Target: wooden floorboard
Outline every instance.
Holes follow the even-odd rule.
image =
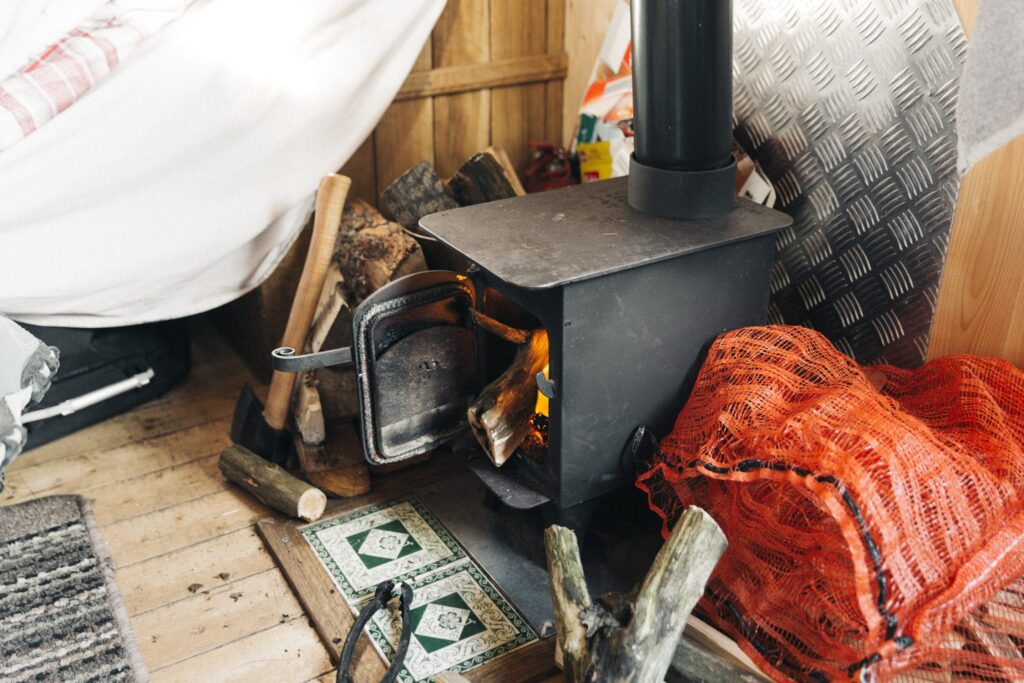
[[[209,326],[199,323],[193,330],[194,365],[186,381],[163,397],[123,415],[23,454],[10,468],[0,506],[53,494],[80,494],[90,499],[101,532],[115,564],[118,583],[146,664],[155,682],[188,681],[271,681],[282,683],[335,680],[329,654],[254,528],[256,520],[274,517],[274,513],[221,478],[216,457],[227,443],[234,402],[244,381],[262,389],[235,354]],[[377,490],[388,495],[390,482],[382,481]]]
[[[223,480],[217,466],[217,455],[226,444],[235,400],[243,382],[257,382],[214,330],[200,323],[194,331],[195,363],[186,381],[165,396],[128,413],[24,454],[11,466],[0,504],[14,503],[46,495],[76,493],[90,498],[99,527],[115,564],[117,580],[145,661],[154,681],[239,680],[307,681],[332,670],[328,655],[254,529],[254,522],[274,513]]]

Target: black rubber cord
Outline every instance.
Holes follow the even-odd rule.
[[[347,637],[342,650],[336,678],[336,683],[351,683],[349,672],[355,647],[359,637],[369,620],[379,611],[384,609],[393,596],[395,584],[389,580],[378,585],[373,598],[360,612]],[[401,632],[399,643],[389,668],[380,683],[394,683],[404,662],[411,639],[411,604],[413,597],[413,590],[407,583],[401,582],[400,589]]]

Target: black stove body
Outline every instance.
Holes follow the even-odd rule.
[[[485,458],[471,458],[473,468],[492,491],[515,508],[545,505],[557,511],[578,510],[605,494],[632,483],[637,469],[626,446],[637,427],[644,424],[660,436],[668,432],[686,399],[709,343],[724,331],[765,322],[775,232],[791,224],[790,216],[734,197],[735,163],[731,156],[731,3],[726,0],[633,0],[635,147],[630,176],[438,213],[421,219],[421,231],[450,250],[448,261],[470,263],[465,274],[437,270],[411,275],[376,292],[359,306],[353,320],[353,353],[360,396],[363,442],[368,460],[380,463],[401,460],[443,445],[469,444],[466,410],[483,387],[510,365],[511,346],[474,325],[473,308],[514,327],[545,327],[550,342],[548,379],[537,388],[548,396],[547,447],[541,452],[519,452],[499,470]]]
[[[726,216],[688,221],[650,216],[628,206],[626,179],[615,179],[551,192],[452,210],[423,218],[421,229],[472,263],[466,275],[436,270],[410,275],[380,290],[361,304],[354,317],[354,351],[364,444],[368,460],[379,463],[401,460],[444,445],[469,445],[465,411],[483,387],[507,367],[513,351],[509,344],[474,325],[473,308],[515,327],[544,327],[549,336],[549,372],[537,389],[548,397],[547,449],[540,453],[519,453],[498,470],[486,459],[474,458],[474,468],[491,490],[513,507],[526,508],[549,502],[557,509],[571,509],[633,482],[636,468],[625,447],[639,424],[664,435],[684,403],[708,345],[720,332],[764,322],[775,231],[788,224],[788,216],[740,199]]]
[[[776,230],[789,223],[787,216],[742,200],[726,216],[686,222],[647,215],[628,206],[626,179],[612,180],[435,214],[422,220],[421,228],[472,262],[479,307],[500,320],[509,300],[544,327],[549,335],[548,412],[548,451],[542,459],[519,455],[497,471],[488,461],[477,469],[496,492],[529,487],[561,508],[570,508],[631,483],[637,471],[625,448],[637,426],[647,425],[657,434],[667,433],[687,396],[708,345],[720,332],[764,322]],[[482,336],[484,372],[504,369],[488,367],[488,346],[496,341],[492,335]],[[507,467],[514,473],[501,481],[498,474]],[[488,310],[491,300],[498,302],[497,310]]]

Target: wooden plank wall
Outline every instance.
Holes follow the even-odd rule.
[[[565,0],[450,0],[406,83],[368,140],[361,147],[341,172],[353,178],[353,196],[376,202],[387,185],[410,167],[423,160],[431,161],[443,177],[451,175],[468,157],[492,144],[504,147],[521,173],[529,162],[528,140],[560,140],[562,128],[562,82],[566,74],[565,37]]]
[[[1024,192],[1024,138],[1019,137],[976,164],[966,175],[961,186],[930,344],[929,355],[935,357],[951,353],[971,353],[1004,358],[1024,369]],[[970,34],[980,0],[954,0],[966,31]]]
[[[575,131],[579,108],[593,67],[615,8],[621,0],[566,0],[566,34],[565,47],[568,57],[568,71],[564,85],[563,116],[563,126],[560,143],[568,146]]]
[[[566,0],[449,0],[409,77],[369,138],[363,143],[340,171],[354,180],[349,199],[361,198],[377,205],[381,193],[391,182],[419,161],[431,161],[443,177],[450,176],[468,157],[492,144],[503,147],[521,174],[529,161],[528,141],[561,139],[564,84],[568,61],[565,51]],[[215,316],[224,334],[263,381],[270,379],[269,355],[284,328],[308,246],[311,220],[274,273],[256,290],[220,309]]]

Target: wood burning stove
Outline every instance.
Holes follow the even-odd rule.
[[[475,305],[499,320],[510,309],[537,319],[549,336],[549,380],[540,387],[548,396],[548,451],[543,459],[520,454],[500,469],[476,467],[495,492],[532,490],[540,495],[528,500],[535,504],[548,499],[560,508],[575,506],[632,482],[635,466],[622,453],[637,425],[648,425],[657,433],[666,433],[684,401],[707,344],[721,332],[764,321],[773,251],[773,232],[788,224],[788,217],[749,202],[737,202],[733,211],[722,217],[686,222],[651,216],[628,207],[626,179],[617,179],[434,214],[421,221],[422,228],[473,263],[470,278],[476,293]],[[493,366],[494,335],[478,334],[479,368]],[[507,502],[526,502],[526,496],[505,496]],[[498,310],[491,310],[490,301],[499,301]]]
[[[772,235],[792,222],[785,214],[733,197],[735,163],[731,156],[731,4],[720,0],[635,0],[633,16],[636,148],[629,179],[615,179],[437,213],[421,219],[421,228],[469,266],[465,273],[434,271],[410,275],[380,290],[361,304],[353,319],[353,352],[361,409],[361,428],[366,458],[377,463],[398,461],[444,445],[468,445],[466,411],[475,397],[511,360],[513,348],[480,326],[474,310],[510,325],[544,328],[549,342],[548,370],[536,388],[547,399],[546,434],[498,468],[482,458],[470,458],[473,469],[496,495],[513,507],[528,508],[549,503],[555,510],[571,510],[632,482],[635,469],[625,447],[639,424],[666,434],[686,398],[707,346],[720,332],[764,322],[774,250]]]
[[[366,458],[377,463],[398,461],[444,445],[468,445],[466,412],[472,399],[511,362],[511,345],[475,323],[474,310],[515,327],[544,327],[549,339],[549,370],[537,388],[547,399],[547,443],[542,452],[520,452],[500,468],[479,457],[470,461],[490,489],[512,507],[527,508],[550,502],[559,510],[577,506],[632,482],[635,466],[623,452],[638,424],[666,434],[684,401],[708,343],[725,330],[764,322],[775,232],[789,223],[787,216],[747,201],[737,201],[728,215],[685,222],[641,213],[627,205],[627,180],[616,179],[434,214],[422,220],[422,229],[471,262],[468,272],[429,271],[408,276],[376,292],[359,306],[353,320],[353,352],[361,410],[361,427]]]

